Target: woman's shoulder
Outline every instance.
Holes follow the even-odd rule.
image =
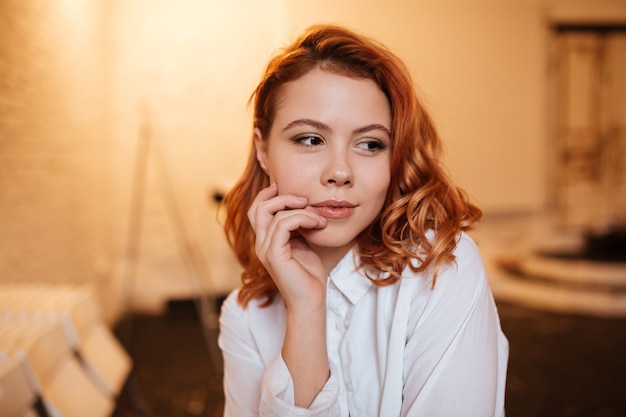
[[[438,277],[437,284],[441,282],[442,287],[446,286],[455,287],[454,291],[463,288],[467,291],[467,295],[474,292],[476,296],[487,284],[487,277],[485,268],[479,248],[473,238],[465,232],[460,232],[454,252],[455,260],[442,267],[440,276]]]
[[[481,261],[481,256],[480,251],[477,244],[473,238],[466,232],[461,231],[458,236],[455,249],[453,253],[458,260],[465,261],[463,260],[472,261]]]
[[[448,266],[455,264],[457,267],[461,265],[466,266],[476,265],[477,264],[482,266],[482,259],[480,251],[474,239],[465,231],[460,231],[456,237],[455,243],[455,247],[452,253],[456,260],[455,262],[451,262]],[[436,234],[435,230],[429,230],[426,234],[426,238],[431,242],[433,242]]]
[[[439,317],[463,317],[477,305],[488,299],[483,297],[489,288],[488,280],[479,249],[474,240],[465,232],[459,234],[454,252],[455,260],[442,265],[437,274],[436,280],[433,285],[433,268],[422,275],[421,285],[414,285],[411,297],[412,320],[415,326],[422,322]]]
[[[427,280],[434,290],[438,287],[445,287],[452,284],[461,279],[468,280],[476,280],[480,281],[485,279],[485,272],[482,257],[479,249],[476,243],[470,235],[462,231],[457,236],[453,253],[455,259],[442,265],[437,272],[436,284],[432,287],[432,281],[435,270],[434,264],[430,266],[425,271],[416,274],[411,272],[408,268],[404,272],[403,277],[410,277],[414,275],[418,275]],[[435,232],[431,231],[426,235],[430,239],[434,239]]]

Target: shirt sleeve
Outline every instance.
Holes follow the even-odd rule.
[[[220,316],[220,333],[218,339],[223,358],[224,379],[223,384],[225,399],[224,417],[249,417],[258,416],[260,397],[261,382],[264,370],[263,362],[259,351],[255,343],[245,312],[237,302],[237,291],[233,291],[222,304]]]
[[[463,416],[467,417],[504,416],[504,388],[508,355],[508,343],[501,330],[497,311],[478,250],[469,238],[465,237],[460,240],[456,250],[457,262],[441,271],[434,289],[428,289],[415,296],[412,309],[414,314],[409,318],[405,356],[402,416],[415,417],[420,416]]]
[[[272,354],[274,359],[264,360],[263,356],[268,354],[267,346],[262,354],[259,344],[263,344],[263,338],[270,334],[263,331],[263,326],[271,326],[276,323],[264,323],[263,314],[257,314],[259,328],[254,330],[250,322],[249,309],[258,308],[253,306],[243,309],[237,302],[237,294],[235,290],[223,303],[220,318],[220,327],[219,346],[222,351],[224,366],[224,388],[225,402],[224,417],[273,417],[294,416],[319,417],[323,416],[332,417],[341,415],[338,398],[339,386],[335,364],[329,364],[331,372],[327,382],[308,409],[295,407],[293,381],[278,347]]]
[[[282,417],[286,416],[303,417],[340,417],[341,413],[339,408],[338,397],[339,387],[335,367],[332,363],[330,365],[331,373],[329,378],[322,390],[318,394],[309,408],[298,407],[294,405],[294,393],[293,382],[282,356],[279,356],[270,366],[265,374],[262,386],[262,392],[260,410],[260,415],[264,417]]]

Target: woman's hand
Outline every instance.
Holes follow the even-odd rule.
[[[287,318],[285,338],[283,343],[282,356],[293,380],[295,405],[307,408],[322,389],[329,376],[329,368],[326,347],[326,279],[327,274],[319,257],[300,234],[298,229],[315,229],[327,227],[328,220],[311,211],[305,209],[308,203],[306,198],[290,195],[278,195],[277,185],[273,184],[258,194],[248,212],[248,216],[256,235],[256,253],[276,284],[287,306]]]
[[[306,198],[293,195],[278,195],[277,184],[272,184],[258,194],[248,212],[248,217],[256,234],[256,253],[276,284],[289,310],[297,309],[303,311],[325,307],[326,273],[320,259],[300,234],[298,229],[317,229],[326,227],[328,220],[311,211],[305,209],[308,203]]]

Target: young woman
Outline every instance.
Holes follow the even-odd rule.
[[[396,56],[374,40],[337,26],[313,26],[271,61],[254,94],[254,125],[252,149],[244,174],[225,199],[225,232],[244,269],[241,287],[230,295],[222,305],[219,341],[224,361],[225,416],[425,416],[503,416],[508,343],[501,330],[498,316],[478,249],[465,232],[482,214],[446,176],[439,160],[441,144],[430,118],[417,98],[408,71]]]

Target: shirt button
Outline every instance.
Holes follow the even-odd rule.
[[[352,383],[351,382],[347,382],[346,387],[347,390],[351,392],[354,390],[354,387]]]

